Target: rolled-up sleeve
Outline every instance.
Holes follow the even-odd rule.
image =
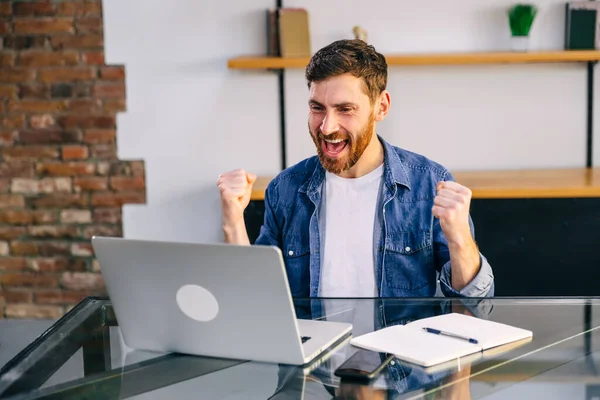
[[[492,269],[487,259],[480,253],[480,269],[476,275],[465,287],[460,290],[456,290],[452,285],[451,265],[449,261],[445,263],[440,272],[440,287],[444,295],[450,297],[494,297],[494,278]]]

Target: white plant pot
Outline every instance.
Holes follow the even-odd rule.
[[[529,49],[529,36],[512,36],[511,39],[511,47],[512,51],[523,52],[528,51]]]

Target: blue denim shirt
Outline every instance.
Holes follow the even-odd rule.
[[[380,193],[378,198],[373,242],[374,246],[375,274],[378,297],[431,297],[435,295],[437,276],[439,272],[440,287],[444,295],[450,297],[492,297],[494,290],[494,279],[492,270],[486,258],[480,254],[480,270],[471,282],[459,292],[451,287],[451,269],[448,245],[437,218],[433,216],[432,209],[438,181],[454,180],[450,172],[440,165],[420,155],[391,145],[378,136],[384,148],[384,168]],[[292,297],[318,297],[321,271],[319,216],[322,189],[325,182],[325,171],[316,155],[282,171],[270,182],[265,192],[265,206],[264,223],[255,244],[278,246],[282,251]],[[472,232],[474,232],[473,221],[469,218]]]

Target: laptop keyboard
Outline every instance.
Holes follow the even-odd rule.
[[[311,339],[311,337],[303,336],[301,336],[301,340],[303,344],[304,343],[309,340]]]

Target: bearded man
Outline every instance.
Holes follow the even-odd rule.
[[[318,154],[282,171],[270,182],[265,192],[265,210],[264,223],[255,244],[278,246],[282,251],[291,292],[293,297],[433,297],[438,287],[446,297],[491,297],[494,291],[494,279],[491,267],[475,243],[470,212],[471,190],[456,182],[447,168],[423,156],[389,144],[377,133],[376,126],[390,111],[391,97],[387,89],[387,64],[384,56],[362,40],[339,40],[321,49],[310,59],[305,74],[309,90],[308,107],[308,129]],[[244,221],[244,210],[248,205],[255,175],[239,169],[219,175],[217,182],[221,198],[223,232],[227,244],[250,245]]]

